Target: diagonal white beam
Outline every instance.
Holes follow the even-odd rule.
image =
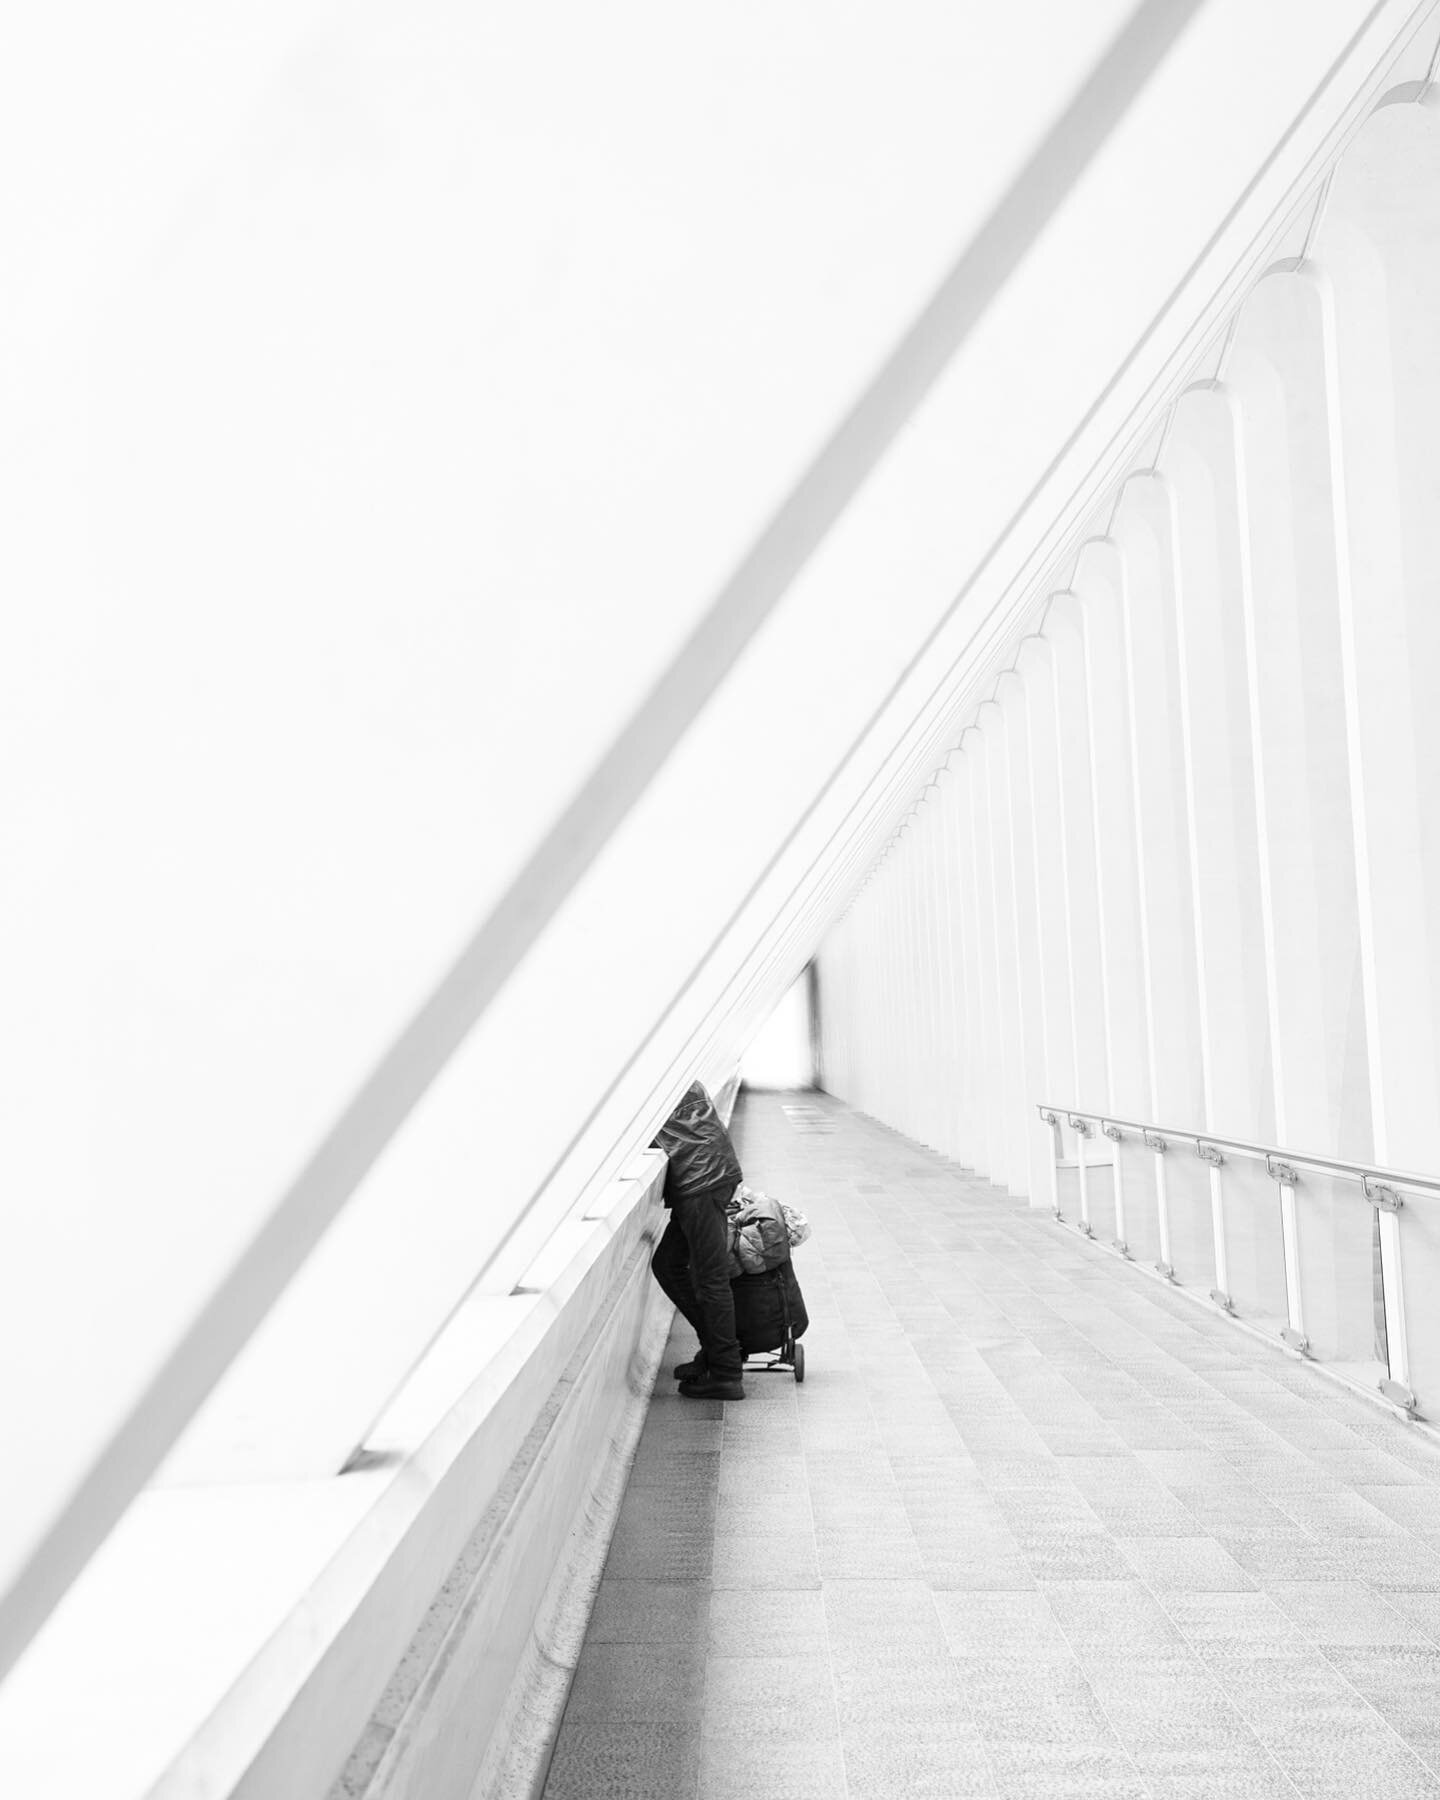
[[[167,1361],[0,1600],[0,1676],[8,1669],[288,1283],[383,1150],[603,848],[970,333],[1204,0],[1142,0],[1046,137],[1011,183],[929,302],[785,500],[656,684],[491,911],[444,979],[360,1089]]]

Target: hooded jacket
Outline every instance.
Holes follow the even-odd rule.
[[[675,1198],[687,1198],[703,1192],[723,1189],[726,1200],[742,1180],[741,1168],[728,1133],[702,1084],[697,1081],[687,1090],[653,1140],[653,1146],[665,1152],[668,1162],[663,1198],[667,1207]]]

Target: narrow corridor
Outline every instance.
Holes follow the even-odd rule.
[[[1360,1800],[1440,1796],[1440,1450],[1432,1440],[982,1182],[824,1096],[744,1095],[735,1126],[748,1180],[808,1211],[815,1235],[795,1256],[812,1320],[805,1385],[776,1374],[750,1376],[743,1404],[680,1401],[668,1367],[692,1348],[684,1325],[671,1334],[546,1787],[547,1800],[930,1800],[953,1796]]]

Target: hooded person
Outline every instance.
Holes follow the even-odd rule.
[[[694,1360],[675,1368],[680,1394],[687,1398],[743,1399],[742,1354],[737,1336],[729,1267],[730,1239],[727,1206],[742,1178],[739,1161],[728,1133],[705,1088],[697,1081],[686,1091],[652,1142],[669,1158],[662,1199],[670,1217],[650,1263],[653,1275],[699,1337],[699,1351]]]

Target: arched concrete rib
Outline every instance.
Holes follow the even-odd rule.
[[[473,936],[459,958],[348,1105],[116,1433],[0,1601],[0,1677],[5,1673],[177,1437],[404,1121],[604,847],[982,316],[1204,0],[1141,0],[1046,137],[1018,173],[928,303],[782,504],[659,679]]]
[[[816,856],[811,870],[819,867],[835,843],[842,840],[857,847],[846,852],[852,867],[855,861],[864,862],[867,857],[882,859],[891,834],[888,827],[879,840],[864,849],[859,848],[859,836],[867,829],[870,816],[877,806],[883,811],[896,787],[904,788],[908,776],[899,774],[888,764],[876,774],[875,781],[880,784],[879,799],[873,784],[855,801],[841,823],[832,830],[823,851]],[[807,822],[818,809],[820,801],[833,784],[835,777],[834,773],[807,807],[790,831],[780,849],[775,852],[760,872],[731,916],[704,953],[698,958],[690,976],[662,1017],[668,1019],[679,1000],[686,993],[710,957],[718,948],[726,933],[730,931],[746,906],[753,900],[761,885],[773,871],[781,854],[787,848],[803,824]],[[659,1028],[658,1024],[647,1033],[640,1047],[632,1051],[623,1068],[596,1102],[589,1116],[575,1132],[560,1154],[555,1157],[547,1174],[534,1190],[536,1195],[543,1192],[593,1121],[601,1107],[614,1093],[624,1075],[628,1074],[642,1050],[649,1046]],[[1054,458],[1042,479],[1012,517],[986,557],[981,559],[963,587],[956,594],[951,610],[966,597],[981,571],[987,566],[997,547],[1016,526],[1048,477],[1059,467],[1064,451],[1074,443],[1080,429],[1089,424],[1098,412],[1101,401],[1097,400],[1064,448]],[[1162,307],[1158,309],[1154,321],[1141,341],[1142,345],[1159,322],[1167,316],[1169,311],[1199,267],[1204,257],[1219,239],[1221,231],[1233,221],[1243,200],[1248,197],[1275,159],[1275,155],[1291,135],[1288,130],[1270,157],[1228,214],[1224,225],[1215,233],[1192,263],[1185,276]],[[875,725],[940,629],[937,625],[930,637],[926,639],[901,676],[863,725],[856,732],[845,758],[837,768],[838,773]],[[692,1069],[703,1053],[699,1046],[712,1044],[716,1033],[704,1038],[697,1032],[688,1040],[684,1051],[671,1062],[671,1076],[678,1081],[681,1069]],[[1391,104],[1395,95],[1402,95],[1410,102],[1417,98],[1424,84],[1408,83],[1387,93],[1376,105],[1381,106]],[[1175,403],[1173,399],[1164,412],[1164,426],[1152,457],[1152,464],[1164,446],[1164,440],[1173,417]],[[1373,8],[1348,44],[1344,54],[1348,55],[1374,20],[1380,9]],[[1132,471],[1120,485],[1132,480],[1155,479],[1156,469],[1152,466]],[[1040,617],[1042,624],[1052,600],[1062,597],[1070,591],[1067,583],[1054,590],[1047,596]],[[944,683],[931,690],[921,710],[922,714],[927,713],[939,700]],[[650,1123],[637,1117],[632,1122],[631,1137],[643,1136],[642,1127],[647,1134]],[[1329,81],[1341,65],[1337,59],[1316,93]],[[914,745],[907,749],[901,745],[896,753],[906,758],[915,756]],[[960,730],[957,743],[976,728],[972,722]],[[832,880],[828,873],[821,877],[827,888],[845,884]],[[859,884],[863,888],[879,865],[878,860]],[[1403,29],[1394,35],[1396,44],[1404,41],[1407,31]],[[1106,534],[1102,533],[1097,537],[1086,538],[1085,543],[1102,541]],[[1113,376],[1105,391],[1106,397],[1116,384]],[[1128,367],[1138,351],[1139,345],[1124,365]],[[757,954],[763,954],[763,947],[757,947]],[[742,974],[750,965],[742,964]],[[864,820],[856,824],[861,814]],[[618,1146],[612,1146],[612,1154]],[[1036,634],[1027,632],[1026,637]]]

